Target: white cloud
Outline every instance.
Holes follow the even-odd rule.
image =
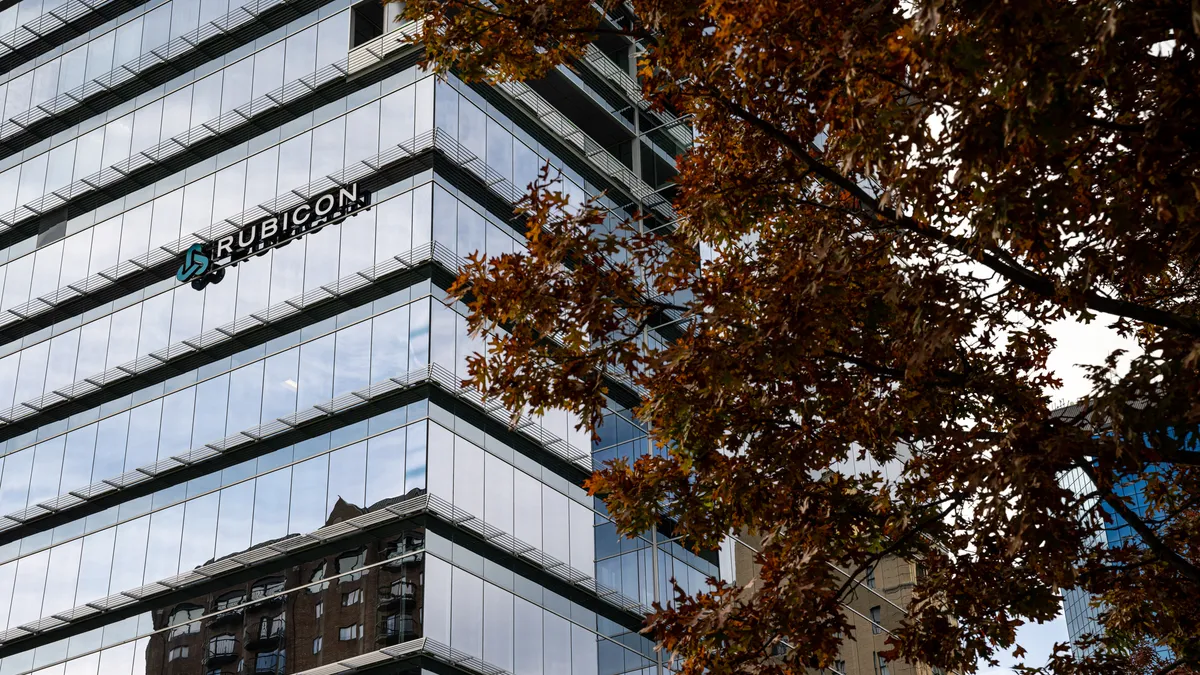
[[[1116,331],[1106,326],[1102,315],[1097,321],[1087,324],[1065,319],[1050,325],[1048,330],[1058,343],[1048,359],[1048,368],[1064,381],[1061,388],[1047,392],[1055,402],[1065,405],[1074,402],[1091,391],[1091,383],[1085,378],[1086,372],[1079,364],[1101,365],[1109,354],[1117,349],[1125,349],[1127,353],[1119,363],[1126,369],[1131,358],[1142,353],[1135,340],[1121,338]]]
[[[990,667],[980,664],[980,675],[1015,675],[1012,667],[1021,663],[1033,667],[1044,666],[1053,651],[1054,644],[1061,642],[1065,643],[1069,641],[1064,616],[1060,613],[1056,619],[1046,624],[1028,624],[1018,629],[1017,644],[1025,648],[1027,654],[1021,659],[1012,658],[1011,653],[999,655],[999,667]]]

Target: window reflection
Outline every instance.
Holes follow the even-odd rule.
[[[345,553],[338,557],[337,562],[337,573],[344,576],[339,576],[339,583],[349,583],[359,580],[365,572],[355,572],[351,574],[344,574],[360,568],[365,564],[366,556],[365,548],[358,551]],[[344,504],[344,502],[339,502],[339,504]]]
[[[222,589],[154,614],[155,629],[181,624],[170,630],[156,633],[145,642],[145,673],[165,675],[271,673],[300,672],[421,636],[423,561],[396,557],[398,551],[410,551],[426,540],[423,528],[415,527],[371,542],[358,548],[301,563],[281,572],[233,587]],[[361,515],[367,509],[343,503],[327,515],[326,526]],[[340,579],[363,581],[369,571],[377,583],[352,587],[329,585],[331,573],[348,573]],[[290,645],[302,645],[289,658],[287,651]],[[243,605],[239,611],[219,612]],[[131,675],[144,675],[137,669]]]
[[[199,632],[200,628],[200,624],[192,621],[203,615],[204,611],[203,607],[195,605],[185,605],[177,608],[171,615],[169,619],[169,625],[178,626],[172,629],[168,635],[168,640],[173,640],[190,634]]]
[[[279,594],[283,591],[285,583],[283,577],[273,578],[257,582],[252,586],[250,596],[252,600],[258,600]]]
[[[321,563],[312,573],[310,577],[310,582],[318,582],[326,577],[327,563]],[[312,594],[318,594],[329,588],[329,582],[315,584],[308,586],[308,592]]]

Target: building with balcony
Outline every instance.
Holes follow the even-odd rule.
[[[525,241],[512,207],[545,162],[559,168],[573,196],[600,195],[614,222],[640,210],[667,224],[674,158],[691,140],[686,126],[640,101],[630,65],[633,45],[615,38],[596,44],[580,62],[536,82],[489,86],[437,78],[415,67],[420,54],[391,8],[364,0],[0,0],[0,675],[48,674],[437,672],[602,675],[662,673],[667,665],[639,631],[649,604],[670,598],[672,578],[692,590],[730,566],[686,550],[656,531],[624,540],[580,485],[602,458],[646,452],[645,433],[627,414],[638,395],[618,381],[596,444],[561,410],[511,424],[508,414],[460,387],[466,356],[480,347],[465,331],[464,310],[445,293],[466,254],[517,251]]]

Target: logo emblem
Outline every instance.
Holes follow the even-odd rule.
[[[199,278],[206,274],[210,268],[211,262],[204,250],[204,245],[197,243],[188,248],[185,253],[183,262],[176,275],[178,281],[183,282]]]

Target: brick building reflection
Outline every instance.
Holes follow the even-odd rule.
[[[423,527],[415,526],[399,533],[282,570],[153,612],[155,633],[149,640],[145,659],[147,675],[233,675],[300,672],[421,636],[424,554],[424,533]],[[365,509],[338,499],[325,524],[334,524],[423,493],[416,489],[403,497],[386,500]]]

